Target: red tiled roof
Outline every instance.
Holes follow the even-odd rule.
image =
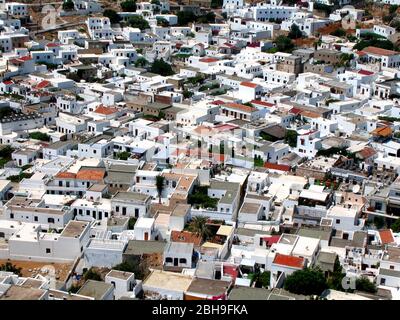
[[[377,128],[371,132],[372,135],[386,137],[391,135],[392,133],[392,129],[389,127],[380,127],[378,128]]]
[[[360,56],[365,56],[367,53],[363,51],[357,51],[357,54]]]
[[[36,89],[42,89],[50,85],[52,83],[48,82],[50,81],[44,80],[42,81],[35,86]]]
[[[93,112],[100,114],[106,115],[110,115],[115,113],[119,111],[118,110],[117,108],[110,107],[100,106]]]
[[[265,162],[264,165],[264,167],[269,169],[282,171],[289,172],[291,168],[290,166],[286,165],[275,164],[273,163]]]
[[[231,276],[234,281],[237,278],[238,274],[238,267],[234,265],[228,265],[224,264],[223,267],[223,275],[227,275]]]
[[[48,42],[47,47],[58,47],[61,45],[57,43],[49,43]]]
[[[13,84],[13,81],[9,80],[6,80],[2,82],[5,83],[3,84],[9,85]]]
[[[214,125],[214,129],[215,129],[219,132],[234,130],[235,129],[239,127],[237,125],[229,124],[220,124],[215,126]]]
[[[55,178],[66,179],[74,179],[76,178],[76,174],[75,173],[67,172],[62,172],[58,173],[55,177]]]
[[[258,87],[258,85],[254,83],[250,82],[249,82],[243,81],[245,82],[241,82],[240,85],[252,88],[254,88]]]
[[[221,105],[225,103],[224,101],[220,100],[216,100],[212,102],[209,104],[216,105]]]
[[[364,47],[363,52],[364,52],[368,54],[380,55],[385,56],[389,56],[396,55],[400,54],[400,53],[392,50],[389,50],[376,47],[370,46],[365,48]]]
[[[271,107],[275,106],[274,104],[266,102],[259,100],[253,100],[249,103],[259,105],[267,107]]]
[[[228,103],[223,105],[225,106],[225,107],[239,110],[245,112],[251,113],[252,112],[257,111],[257,109],[256,108],[241,104],[235,103]]]
[[[392,231],[390,229],[386,229],[384,230],[380,230],[379,233],[381,239],[381,243],[384,244],[389,244],[394,242],[394,237],[393,239]]]
[[[358,74],[365,75],[372,75],[375,73],[367,70],[362,69],[358,71]]]
[[[76,174],[76,178],[80,180],[92,180],[99,181],[103,179],[105,174],[103,170],[89,169],[82,169]]]
[[[250,47],[255,48],[260,47],[260,42],[254,42],[252,43],[251,43],[247,46]]]
[[[302,111],[301,109],[294,107],[288,111],[293,114],[297,114],[296,115],[301,113]]]
[[[357,153],[364,159],[366,159],[376,154],[377,153],[373,148],[369,147],[366,147],[364,148]]]
[[[20,56],[19,60],[26,61],[30,60],[33,58],[29,55],[21,57]]]
[[[293,256],[286,255],[277,253],[275,256],[273,263],[276,264],[289,267],[295,268],[302,269],[304,265],[304,258],[297,257]]]
[[[215,58],[205,57],[207,58],[203,58],[198,61],[202,62],[207,63],[217,62],[219,60]]]
[[[278,242],[280,238],[280,236],[278,235],[274,235],[276,236],[263,237],[263,240],[268,244],[266,245],[271,246],[273,244]]]
[[[175,230],[171,232],[171,237],[170,241],[175,242],[189,243],[193,243],[194,245],[199,246],[200,245],[202,241],[202,237],[192,232],[186,231],[175,231]]]

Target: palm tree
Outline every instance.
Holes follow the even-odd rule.
[[[195,216],[197,217],[193,217],[192,221],[189,224],[188,230],[197,234],[201,236],[204,241],[211,237],[211,232],[207,225],[206,225],[208,218],[203,216]]]
[[[164,189],[165,183],[165,177],[161,175],[157,175],[159,176],[156,176],[156,186],[159,199],[159,203],[161,204],[161,199],[162,193]]]

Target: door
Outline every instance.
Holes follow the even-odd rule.
[[[178,258],[174,258],[174,266],[178,266]]]
[[[148,240],[149,237],[148,232],[145,232],[144,235],[144,239],[145,241]]]

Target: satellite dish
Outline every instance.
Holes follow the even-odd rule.
[[[360,190],[360,185],[357,184],[352,187],[352,192],[354,193],[358,193]]]

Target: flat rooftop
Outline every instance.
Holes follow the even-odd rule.
[[[80,236],[89,224],[89,222],[75,221],[70,221],[67,225],[62,232],[60,236],[65,237],[69,237],[76,238],[80,237]]]
[[[144,290],[147,288],[154,288],[155,290],[159,289],[170,290],[175,291],[186,292],[192,282],[192,277],[172,272],[157,270],[153,270],[143,283]]]
[[[84,283],[84,285],[78,290],[77,294],[85,296],[87,296],[95,298],[95,300],[102,300],[109,290],[113,288],[113,285],[101,281],[89,280]]]
[[[46,290],[30,287],[26,287],[15,285],[11,285],[7,291],[0,297],[0,300],[39,300],[43,297],[46,292]]]
[[[198,293],[213,296],[219,296],[227,292],[230,286],[230,282],[228,281],[215,280],[199,278],[195,278],[192,282],[187,290],[187,292]]]

